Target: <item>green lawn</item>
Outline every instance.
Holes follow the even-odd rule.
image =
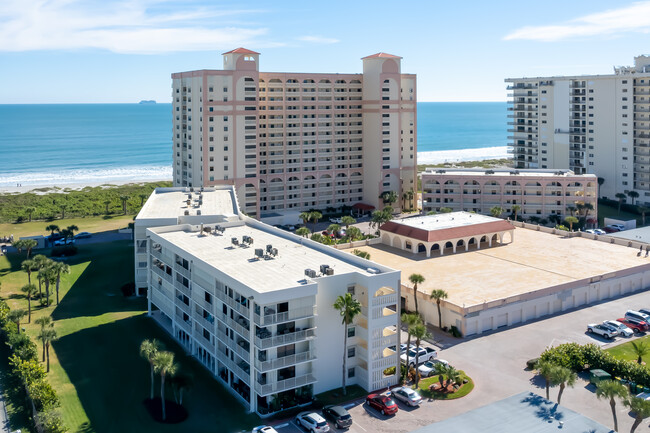
[[[243,409],[196,360],[184,354],[180,347],[145,314],[146,299],[124,299],[119,289],[121,285],[133,279],[133,265],[132,244],[128,241],[110,243],[79,246],[79,254],[69,260],[73,272],[64,278],[61,285],[61,304],[44,308],[36,307],[31,320],[46,314],[52,314],[60,339],[53,344],[52,370],[48,378],[59,394],[62,403],[61,412],[70,432],[194,432],[237,431],[260,423],[256,416],[246,415]],[[194,376],[194,386],[184,399],[184,404],[189,412],[189,418],[181,424],[170,426],[153,422],[141,403],[149,394],[149,365],[139,357],[138,351],[141,341],[147,338],[157,338],[176,353],[177,362]],[[26,300],[18,290],[28,279],[24,272],[17,271],[25,253],[0,257],[0,279],[2,286],[0,294],[13,307],[26,308]],[[11,415],[11,428],[25,430],[24,415],[19,412]],[[34,338],[38,330],[33,324],[25,324],[28,334]],[[0,368],[6,368],[6,362],[0,362]],[[166,397],[174,398],[170,389]],[[155,388],[159,393],[159,381]]]
[[[459,390],[451,394],[441,393],[429,391],[429,385],[439,382],[438,375],[436,375],[420,380],[418,387],[419,393],[424,397],[439,400],[450,400],[460,398],[465,396],[473,390],[474,386],[473,380],[462,371],[460,371],[461,375],[461,381],[466,378],[469,382],[463,385]],[[443,375],[445,381],[447,377]]]
[[[77,218],[56,219],[51,221],[36,221],[20,223],[0,223],[0,236],[8,236],[13,234],[16,241],[19,237],[26,236],[49,235],[45,227],[51,224],[57,225],[62,229],[73,224],[79,227],[79,231],[87,231],[91,233],[109,231],[127,227],[129,223],[133,221],[133,215],[118,215],[116,216],[104,216]]]
[[[611,218],[623,220],[637,220],[637,227],[641,227],[642,221],[641,216],[639,215],[622,211],[618,214],[618,207],[614,207],[601,204],[598,204],[598,214],[599,226],[602,227],[604,226],[604,218]],[[645,222],[650,222],[650,215],[648,215]]]
[[[616,358],[625,360],[629,360],[636,361],[637,357],[634,353],[632,347],[632,342],[627,342],[605,350]],[[650,335],[634,340],[637,345],[641,342],[645,342],[646,344],[650,345]],[[650,364],[650,353],[645,355],[642,359],[646,364]]]

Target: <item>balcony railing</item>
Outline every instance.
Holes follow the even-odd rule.
[[[310,361],[316,359],[315,352],[310,350],[309,351],[290,355],[266,361],[260,361],[259,359],[255,359],[255,366],[258,370],[263,372],[280,369],[300,363]]]
[[[303,330],[290,333],[262,338],[258,336],[255,337],[255,346],[264,350],[272,347],[295,343],[315,336],[315,328],[311,328]]]
[[[221,290],[216,290],[216,296],[225,303],[233,309],[238,312],[242,315],[248,317],[250,313],[249,308],[236,301],[232,298],[228,296]]]
[[[316,378],[313,374],[309,373],[304,375],[267,384],[261,384],[255,381],[255,390],[262,396],[280,392],[317,382]]]
[[[298,319],[311,317],[316,315],[314,306],[292,309],[286,312],[261,315],[254,314],[254,322],[260,326],[266,326],[279,323],[296,320]]]

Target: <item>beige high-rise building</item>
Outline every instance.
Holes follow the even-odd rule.
[[[510,84],[509,130],[511,143],[509,152],[514,154],[515,168],[570,169],[577,174],[593,173],[604,180],[599,191],[601,196],[612,198],[618,193],[625,193],[633,190],[639,193],[639,202],[650,203],[650,56],[636,56],[633,67],[615,67],[612,75],[598,75],[522,78],[511,78],[504,80]]]
[[[289,73],[259,72],[259,54],[241,47],[223,54],[223,70],[200,70],[173,74],[173,186],[201,187],[227,184],[235,187],[242,210],[248,215],[256,217],[314,208],[321,209],[351,206],[360,203],[377,208],[381,207],[381,193],[394,191],[399,199],[392,207],[401,208],[403,193],[416,189],[417,146],[416,95],[416,75],[401,73],[401,57],[380,53],[363,58],[363,74]]]

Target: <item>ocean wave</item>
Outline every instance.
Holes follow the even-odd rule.
[[[22,186],[57,186],[69,184],[93,184],[117,182],[166,180],[172,180],[172,166],[130,166],[132,167],[97,169],[85,169],[19,173],[4,175],[0,175],[0,187],[15,187],[18,183]]]
[[[489,147],[469,149],[464,149],[437,151],[417,152],[417,160],[418,164],[437,164],[449,162],[450,163],[454,162],[473,161],[491,159],[501,159],[508,158],[507,146],[500,146],[496,147]]]

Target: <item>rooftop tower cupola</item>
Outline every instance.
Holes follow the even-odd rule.
[[[259,53],[241,47],[236,49],[223,53],[223,70],[230,70],[259,71]]]

